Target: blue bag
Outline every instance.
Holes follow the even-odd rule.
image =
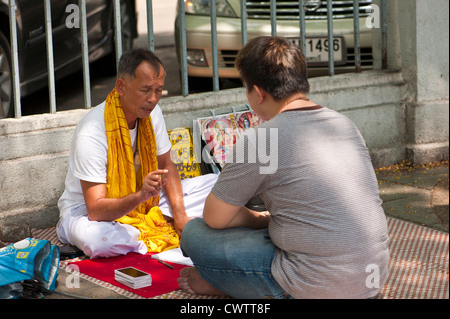
[[[43,240],[28,238],[0,249],[0,298],[13,298],[20,294],[20,287],[16,284],[26,280],[33,279],[37,280],[44,289],[52,291],[55,290],[58,269],[60,260],[59,247],[51,244],[48,240]]]

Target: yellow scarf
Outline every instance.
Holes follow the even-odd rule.
[[[140,189],[145,176],[158,168],[156,153],[156,142],[151,117],[139,120],[138,128],[137,147],[139,153],[140,165],[136,174],[129,129],[117,91],[113,89],[106,99],[105,112],[105,122],[108,145],[107,172],[107,198],[119,198],[124,197]],[[161,211],[158,206],[160,196],[149,199],[134,210],[116,221],[134,226],[140,230],[140,240],[144,241],[149,252],[162,252],[179,246],[179,236],[173,227],[164,219]]]

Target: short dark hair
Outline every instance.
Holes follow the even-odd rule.
[[[307,71],[305,58],[300,49],[285,38],[279,37],[264,36],[256,38],[250,41],[239,51],[236,62],[236,66],[249,91],[256,85],[260,87],[272,95],[275,100],[278,101],[288,98],[297,93],[309,93],[310,86],[307,77]]]
[[[124,77],[128,76],[134,78],[136,77],[136,69],[141,63],[145,61],[149,63],[159,75],[161,66],[164,70],[164,66],[160,59],[151,51],[146,49],[141,48],[137,48],[123,53],[119,61],[118,72],[118,77]]]

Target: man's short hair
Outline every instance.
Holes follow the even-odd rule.
[[[122,78],[127,77],[136,78],[136,70],[139,65],[144,61],[149,63],[153,67],[159,77],[160,69],[161,66],[164,70],[164,66],[160,59],[151,51],[146,49],[139,48],[137,49],[133,49],[122,54],[122,55],[119,61],[118,72],[118,77]]]
[[[305,57],[299,48],[284,38],[278,37],[264,36],[251,40],[242,48],[238,54],[236,62],[236,66],[249,91],[256,85],[272,95],[273,98],[277,101],[285,99],[297,93],[309,93],[310,86],[307,77],[307,71]]]

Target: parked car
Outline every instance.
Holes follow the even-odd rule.
[[[306,0],[305,7],[306,55],[308,63],[308,72],[310,76],[328,75],[328,47],[334,47],[335,73],[351,72],[355,70],[354,28],[353,19],[353,1],[343,0],[333,0],[334,34],[334,42],[332,46],[328,46],[327,17],[327,1],[310,1]],[[188,72],[191,84],[196,77],[212,77],[212,58],[210,16],[210,0],[185,0],[186,19],[186,33]],[[241,33],[241,17],[240,0],[216,0],[217,20],[217,29],[219,78],[238,78],[239,76],[234,66],[237,53],[242,46]],[[299,0],[278,0],[276,8],[277,22],[277,35],[288,38],[296,44],[300,45]],[[259,0],[255,1],[247,0],[246,5],[248,39],[271,34],[270,11],[270,0]],[[371,12],[372,6],[372,0],[360,0],[360,34],[362,69],[369,69],[373,67],[372,46],[372,31],[366,27],[365,21]],[[175,28],[177,51],[180,55],[179,14],[176,15]]]
[[[44,1],[28,0],[16,0],[18,49],[21,97],[23,97],[48,85],[44,8]],[[79,27],[69,15],[76,13],[75,10],[69,10],[75,5],[78,9],[78,1],[70,0],[51,0],[55,78],[56,80],[82,69],[81,32]],[[86,0],[89,58],[90,62],[103,58],[111,69],[115,70],[114,28],[113,17],[113,2],[108,0]],[[12,98],[12,83],[9,18],[9,9],[8,0],[0,0],[0,118],[14,116],[14,110]],[[121,0],[122,34],[123,50],[131,49],[133,40],[137,35],[137,19],[135,9],[135,0]]]

